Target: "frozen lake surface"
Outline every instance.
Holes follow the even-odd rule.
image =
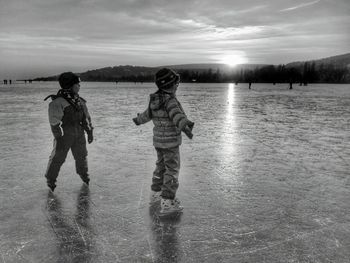
[[[152,145],[152,123],[136,127],[130,119],[146,108],[149,93],[156,91],[154,84],[108,83],[82,83],[81,96],[87,100],[95,129],[95,142],[88,146],[91,184],[88,190],[75,173],[73,158],[70,153],[61,170],[54,195],[49,193],[44,176],[45,169],[52,149],[52,138],[47,115],[48,103],[42,99],[58,90],[58,83],[34,83],[0,86],[0,149],[1,153],[0,190],[0,262],[211,262],[335,262],[343,263],[350,261],[350,85],[310,85],[305,87],[295,86],[293,90],[288,90],[288,84],[253,84],[251,91],[246,84],[181,84],[177,95],[189,118],[195,122],[193,141],[184,136],[181,151],[180,187],[178,193],[184,207],[182,216],[169,220],[158,220],[157,209],[149,208],[148,202],[152,172],[155,166],[156,153]]]

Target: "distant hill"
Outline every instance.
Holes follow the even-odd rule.
[[[335,67],[336,68],[350,68],[350,53],[346,53],[348,54],[345,54],[329,57],[316,60],[306,61],[301,61],[289,63],[285,66],[288,67],[298,67],[302,66],[306,63],[310,64],[314,63],[316,67],[317,68],[318,68],[322,65],[326,66],[331,65]]]
[[[231,79],[248,79],[265,80],[264,74],[270,74],[273,67],[278,68],[282,67],[288,70],[293,70],[305,75],[305,71],[315,71],[319,70],[321,75],[318,79],[314,78],[317,81],[335,81],[348,82],[350,77],[348,72],[350,69],[350,53],[316,60],[306,61],[299,61],[277,66],[276,65],[254,64],[242,64],[232,68],[225,64],[193,64],[171,65],[165,66],[172,68],[180,73],[183,81],[205,81],[214,82],[227,81]],[[164,66],[154,67],[149,67],[125,65],[108,67],[77,73],[80,77],[82,81],[130,81],[141,82],[154,80],[154,75],[158,70]],[[57,80],[58,75],[55,76],[36,78],[35,81],[48,81]],[[332,80],[332,77],[335,73],[341,75]],[[252,76],[252,74],[259,77],[249,77],[248,75]],[[335,70],[340,69],[343,71],[335,72]],[[238,77],[238,74],[245,75]]]
[[[153,75],[157,72],[158,68],[154,67],[148,67],[136,66],[127,65],[123,66],[107,67],[88,71],[81,73],[77,73],[82,81],[115,81],[119,79],[124,77],[139,76],[146,76]],[[33,80],[40,81],[50,81],[57,80],[59,75],[55,75],[53,76],[37,78]]]
[[[137,66],[125,65],[127,66],[122,66],[108,67],[94,70],[90,70],[86,72],[78,74],[83,81],[115,81],[120,79],[124,77],[127,78],[133,76],[137,76],[144,77],[153,75],[157,72],[158,68],[152,67],[147,67]]]
[[[218,70],[224,73],[229,73],[233,71],[242,70],[252,70],[266,66],[265,64],[241,64],[234,67],[232,67],[226,64],[222,64],[209,63],[205,64],[190,64],[174,65],[170,65],[164,66],[171,68],[175,70],[188,70],[201,72],[205,71],[210,70],[210,69],[215,71]]]
[[[82,81],[117,81],[130,80],[130,77],[135,77],[135,80],[141,79],[148,81],[148,80],[153,81],[153,76],[159,69],[164,67],[168,67],[180,72],[183,71],[194,71],[200,73],[206,72],[209,70],[215,71],[219,71],[223,73],[229,73],[236,72],[242,70],[252,70],[266,66],[267,65],[261,64],[244,64],[238,65],[233,68],[225,64],[218,64],[212,63],[210,64],[192,64],[174,65],[170,65],[155,67],[147,67],[139,66],[123,65],[111,67],[107,67],[88,71],[81,73],[77,73],[80,77]],[[34,78],[35,81],[53,81],[58,79],[58,74],[53,76],[45,77]]]

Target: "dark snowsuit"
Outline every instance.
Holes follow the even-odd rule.
[[[153,135],[153,144],[157,152],[157,157],[156,168],[153,174],[151,189],[154,191],[162,191],[161,196],[166,199],[174,199],[179,185],[178,180],[180,165],[180,158],[179,147],[182,141],[181,133],[187,126],[186,135],[192,138],[191,130],[192,130],[194,123],[188,120],[180,103],[176,98],[174,94],[170,94],[159,91],[150,95],[149,108],[132,120],[138,125],[146,123],[151,120],[154,122]]]
[[[71,149],[76,165],[76,171],[84,182],[89,183],[86,142],[84,130],[88,133],[92,134],[92,130],[91,119],[86,106],[86,101],[80,97],[72,98],[68,93],[62,92],[52,96],[53,101],[49,104],[48,116],[54,138],[53,150],[51,154],[45,176],[49,186],[54,186],[60,169],[66,158],[68,151]]]

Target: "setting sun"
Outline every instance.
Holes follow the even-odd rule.
[[[226,55],[228,56],[224,56],[220,61],[222,63],[227,65],[231,67],[233,67],[239,64],[242,64],[247,63],[247,60],[244,56],[240,55]]]

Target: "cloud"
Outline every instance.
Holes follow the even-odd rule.
[[[149,66],[168,64],[202,63],[215,62],[215,58],[232,54],[244,54],[250,63],[278,63],[296,59],[307,59],[306,52],[309,48],[309,57],[313,55],[312,50],[317,50],[327,56],[341,53],[348,48],[350,28],[348,22],[350,17],[348,0],[331,1],[327,0],[300,3],[290,7],[285,6],[286,1],[274,0],[200,0],[179,0],[175,1],[157,0],[29,0],[12,0],[6,2],[0,12],[0,69],[9,72],[9,68],[20,70],[28,66],[27,62],[37,69],[54,70],[73,66],[76,72],[84,69],[125,64],[135,64]],[[317,4],[317,8],[302,8]]]
[[[280,10],[282,12],[286,12],[295,10],[301,8],[308,6],[310,6],[316,4],[320,2],[320,0],[315,0],[317,1],[310,2],[299,4],[299,5],[284,9]]]

